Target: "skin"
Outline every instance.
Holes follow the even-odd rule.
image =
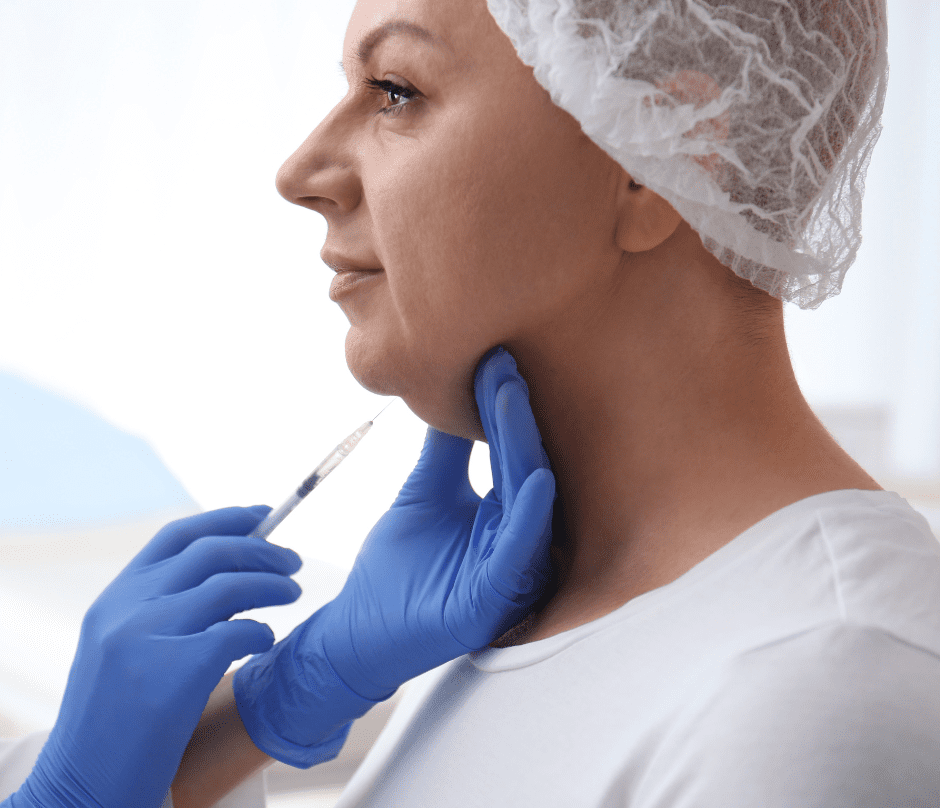
[[[538,640],[601,617],[634,597],[672,581],[766,516],[805,497],[839,489],[882,489],[833,440],[808,406],[796,382],[785,341],[782,303],[740,282],[703,247],[698,236],[661,197],[632,183],[630,176],[583,133],[574,118],[554,104],[489,14],[484,0],[359,0],[342,46],[350,90],[285,163],[277,176],[277,189],[287,200],[323,215],[329,226],[322,259],[384,270],[382,276],[338,302],[350,322],[345,357],[356,380],[375,393],[400,396],[422,420],[442,431],[476,440],[485,439],[473,395],[473,373],[484,352],[500,343],[510,351],[529,386],[531,405],[558,484],[552,543],[557,584],[502,645]],[[269,760],[253,747],[237,717],[228,676],[216,691],[173,786],[176,807],[209,805]],[[401,33],[382,41],[364,66],[352,57],[362,35],[389,19],[414,20],[435,34],[433,45]],[[416,93],[411,99],[362,86],[367,77],[392,81]]]

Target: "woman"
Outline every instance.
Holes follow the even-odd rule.
[[[863,174],[878,132],[886,78],[884,6],[873,0],[710,3],[481,0],[359,0],[343,45],[350,91],[281,168],[277,187],[288,200],[325,216],[330,229],[321,256],[338,273],[334,297],[348,317],[347,363],[359,382],[376,393],[401,396],[433,429],[410,486],[431,501],[433,455],[442,479],[466,457],[466,441],[488,437],[476,371],[480,355],[501,344],[518,365],[557,485],[552,524],[552,578],[513,629],[423,679],[349,785],[338,805],[880,805],[938,798],[940,551],[925,521],[848,457],[817,420],[795,381],[784,336],[782,301],[813,309],[837,292],[859,245]],[[395,615],[381,574],[405,539],[382,520],[367,540],[340,598],[217,690],[173,786],[178,806],[205,805],[273,757],[303,767],[335,756],[345,737],[340,724],[367,709],[347,694],[380,701],[407,677],[443,663],[413,630],[401,653],[375,626]],[[230,782],[209,788],[199,778],[206,759],[229,765]],[[442,571],[416,554],[388,577]]]

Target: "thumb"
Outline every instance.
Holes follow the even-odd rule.
[[[399,506],[436,501],[451,501],[477,497],[469,482],[468,467],[474,441],[444,433],[430,426],[427,431],[424,445],[418,462],[402,488],[393,506]]]
[[[216,659],[226,667],[232,662],[249,655],[262,653],[269,650],[274,645],[275,635],[267,624],[249,619],[234,619],[217,622],[198,635],[193,635],[211,649]]]

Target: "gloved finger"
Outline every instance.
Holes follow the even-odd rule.
[[[499,478],[502,489],[496,489],[501,495],[501,502],[504,510],[511,512],[518,493],[527,479],[536,469],[549,467],[547,457],[542,446],[539,431],[529,404],[527,388],[521,379],[506,381],[498,391],[494,408],[497,433],[494,443],[499,447],[495,455],[500,469]],[[494,489],[496,484],[496,477],[494,472]]]
[[[475,395],[490,448],[490,460],[493,479],[493,491],[504,507],[511,508],[513,499],[524,481],[535,468],[550,468],[529,402],[529,390],[525,381],[519,373],[514,358],[499,345],[486,354],[478,366],[475,381]],[[512,385],[501,397],[501,392],[508,383]],[[511,477],[505,479],[507,471]]]
[[[172,596],[175,600],[174,605],[183,616],[176,625],[179,634],[184,635],[204,631],[212,624],[228,619],[238,612],[275,605],[281,605],[295,601],[301,594],[301,587],[290,578],[273,573],[261,572],[221,573],[213,576],[197,587]]]
[[[223,672],[232,662],[251,654],[263,653],[273,647],[275,639],[273,631],[267,624],[248,619],[222,621],[211,625],[204,631],[191,637],[191,641],[208,644],[214,657],[221,663],[220,667]]]
[[[396,498],[394,505],[399,506],[442,500],[451,501],[475,495],[469,480],[469,460],[473,445],[472,441],[445,433],[429,426],[419,460]]]
[[[181,552],[166,561],[166,570],[162,583],[163,594],[173,594],[198,586],[214,575],[225,572],[272,572],[281,575],[293,575],[302,567],[302,560],[296,552],[260,539],[234,536],[204,536],[194,541]]]
[[[518,602],[520,595],[531,596],[535,588],[550,577],[551,520],[555,490],[555,479],[550,470],[540,468],[535,470],[520,488],[506,528],[502,530],[486,563],[487,578],[494,589],[506,599]]]
[[[173,521],[164,526],[130,563],[129,567],[143,567],[158,562],[175,555],[197,539],[207,535],[244,536],[251,532],[272,509],[268,506],[258,505],[250,508],[232,507],[215,510]]]
[[[502,384],[512,378],[518,378],[525,384],[518,372],[514,359],[502,346],[498,345],[485,353],[477,365],[474,380],[474,394],[484,432],[491,449],[496,430],[493,407],[497,393]]]

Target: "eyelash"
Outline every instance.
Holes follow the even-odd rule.
[[[401,86],[393,82],[386,80],[379,80],[373,77],[369,77],[364,83],[371,88],[377,91],[402,97],[409,103],[417,94],[416,91]],[[405,103],[394,106],[381,108],[379,112],[386,115],[397,115],[410,104]]]

